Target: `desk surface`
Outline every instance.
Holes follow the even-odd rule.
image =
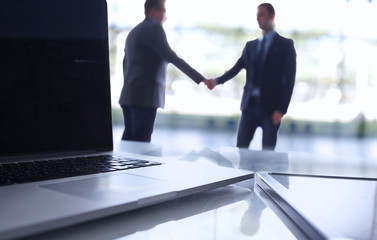
[[[277,213],[273,206],[267,201],[260,192],[254,190],[254,179],[224,187],[130,212],[123,213],[113,216],[38,235],[38,239],[135,239],[139,240],[162,239],[206,239],[304,239],[302,232],[286,217]],[[295,152],[283,153],[268,151],[254,151],[229,147],[192,149],[192,152],[179,154],[165,151],[162,146],[132,142],[123,142],[115,148],[120,151],[169,158],[174,158],[181,161],[189,161],[245,169],[259,172],[264,171],[273,172],[363,177],[377,177],[377,161],[373,159],[360,159],[331,156],[322,156]]]

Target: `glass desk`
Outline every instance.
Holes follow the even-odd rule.
[[[276,206],[270,203],[259,189],[254,190],[255,181],[252,179],[247,181],[167,202],[141,209],[61,229],[31,237],[39,239],[139,239],[143,240],[156,239],[248,239],[303,239],[307,238],[297,225],[285,215],[275,210]],[[274,172],[304,174],[315,174],[341,176],[368,177],[377,177],[377,161],[372,159],[348,159],[329,156],[321,156],[302,153],[284,153],[268,151],[254,151],[229,147],[210,148],[206,147],[195,149],[188,153],[177,154],[177,150],[172,154],[162,146],[133,142],[122,142],[115,148],[118,150],[138,154],[167,158],[173,158],[179,161],[189,161],[245,169],[260,172]]]

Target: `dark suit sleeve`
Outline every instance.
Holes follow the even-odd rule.
[[[156,25],[152,28],[153,33],[151,34],[152,38],[147,40],[147,42],[151,50],[164,59],[168,62],[174,65],[189,77],[198,84],[204,80],[203,76],[182,59],[178,57],[176,53],[171,49],[168,43],[166,35],[161,25]]]
[[[294,86],[296,73],[296,52],[294,47],[294,43],[292,39],[289,39],[285,45],[286,46],[282,46],[286,49],[285,59],[284,64],[285,62],[284,70],[285,68],[284,74],[282,78],[281,85],[282,83],[282,92],[277,110],[285,114],[287,111],[291,98]]]
[[[237,61],[233,67],[224,73],[224,74],[217,78],[216,79],[217,84],[223,84],[233,78],[244,68],[245,68],[244,64],[244,60],[246,52],[246,47],[245,47],[241,56]]]

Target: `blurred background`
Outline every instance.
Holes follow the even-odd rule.
[[[277,31],[282,35],[294,39],[297,56],[297,67],[296,82],[289,110],[283,120],[278,139],[276,151],[299,151],[362,157],[377,157],[377,76],[377,31],[373,30],[377,21],[377,1],[369,0],[313,0],[303,1],[297,0],[275,1],[271,0],[276,12],[275,22]],[[164,25],[168,40],[173,50],[182,58],[206,77],[217,77],[233,66],[239,57],[247,41],[257,38],[262,34],[256,22],[256,8],[262,1],[240,0],[189,0],[166,0],[167,20]],[[168,68],[165,109],[159,109],[152,142],[186,150],[198,146],[235,146],[238,123],[240,115],[239,106],[246,74],[244,70],[232,80],[209,91],[204,84],[197,85],[170,63]],[[144,19],[144,0],[107,0],[109,13],[109,30],[114,139],[119,142],[123,129],[123,117],[118,101],[123,83],[122,62],[124,54],[124,45],[128,32]],[[261,147],[261,130],[258,130],[250,148],[258,151]]]

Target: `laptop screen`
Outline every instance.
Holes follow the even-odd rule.
[[[105,0],[1,0],[0,6],[0,156],[40,153],[71,152],[84,151],[103,151],[112,149],[112,136],[108,40],[107,9]]]

